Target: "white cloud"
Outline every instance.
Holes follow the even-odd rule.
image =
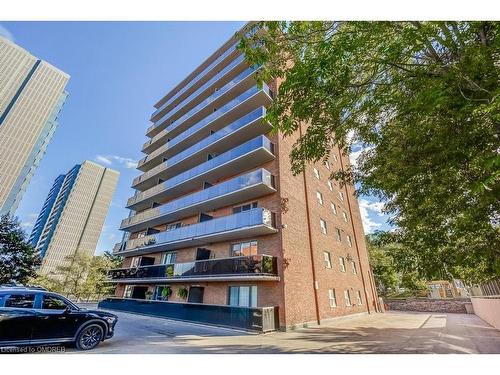
[[[34,213],[30,213],[28,216],[28,219],[25,221],[21,222],[21,226],[24,228],[28,229],[33,227],[36,219],[37,219],[38,215],[39,214]]]
[[[14,40],[13,34],[4,26],[0,24],[0,36],[2,36],[8,39],[13,42]]]
[[[138,162],[135,160],[130,158],[118,156],[119,155],[97,155],[95,159],[95,160],[105,164],[107,165],[111,165],[115,162],[122,165],[123,166],[128,169],[135,169],[137,166]]]
[[[383,225],[381,223],[374,220],[370,217],[370,212],[375,213],[377,217],[384,218],[382,211],[384,204],[383,202],[371,202],[366,199],[359,199],[359,204],[361,216],[365,233],[371,233]]]
[[[104,156],[100,155],[97,155],[96,158],[96,160],[107,165],[111,165],[112,163],[112,161],[108,158]]]

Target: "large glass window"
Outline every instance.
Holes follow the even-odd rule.
[[[229,286],[229,299],[228,303],[230,306],[251,307],[257,307],[257,286]]]
[[[231,245],[231,256],[248,256],[257,255],[258,252],[257,241],[249,241],[245,242],[237,243]]]
[[[238,212],[248,211],[252,209],[257,208],[257,202],[253,202],[251,203],[246,204],[239,206],[233,207],[233,214],[240,213]]]
[[[21,294],[17,295],[11,295],[6,299],[4,307],[21,308],[34,308],[34,304],[35,296],[34,294]]]
[[[339,263],[340,271],[342,272],[346,272],[345,261],[343,257],[339,257]]]
[[[126,285],[124,291],[123,298],[131,298],[132,296],[133,288],[134,287],[130,285]]]
[[[320,205],[323,205],[323,197],[321,193],[322,192],[316,191],[316,196],[317,200]]]
[[[175,252],[166,252],[162,254],[161,264],[171,264],[176,263],[176,257],[177,253]]]
[[[47,295],[43,297],[42,308],[42,309],[59,310],[64,310],[66,309],[68,305],[67,306],[66,302],[59,298],[54,296],[49,296]]]
[[[357,294],[357,303],[358,305],[362,305],[362,298],[361,293],[358,289]]]

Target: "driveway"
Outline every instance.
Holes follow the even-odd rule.
[[[102,344],[90,353],[225,353],[397,353],[500,353],[500,332],[487,324],[475,315],[397,312],[389,312],[384,314],[362,315],[341,318],[327,325],[310,328],[304,328],[289,332],[277,332],[265,334],[256,334],[235,330],[112,311],[119,316],[115,336]],[[69,353],[76,349],[68,349]]]

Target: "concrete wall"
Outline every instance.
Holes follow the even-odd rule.
[[[474,313],[478,316],[483,320],[491,325],[500,331],[500,297],[496,297],[472,297],[471,299],[474,309]]]
[[[424,312],[456,313],[467,313],[465,305],[470,303],[470,299],[466,298],[454,299],[434,299],[420,298],[418,299],[384,299],[385,306],[387,310],[409,311]]]

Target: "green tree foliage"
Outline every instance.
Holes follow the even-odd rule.
[[[397,266],[394,259],[394,254],[398,252],[401,246],[396,244],[385,244],[380,241],[381,232],[366,236],[368,248],[370,264],[372,268],[378,293],[381,295],[385,295],[389,292],[396,292],[400,282],[397,269]]]
[[[40,264],[40,260],[34,249],[28,242],[25,234],[17,220],[5,215],[0,218],[0,284],[7,283],[17,283],[24,284],[28,282],[29,278],[35,275],[35,270]]]
[[[250,63],[263,65],[258,77],[259,81],[268,81],[273,77],[284,80],[266,116],[275,129],[286,136],[296,133],[300,124],[308,124],[306,131],[296,143],[291,155],[293,173],[301,172],[307,163],[320,161],[329,156],[330,150],[338,145],[347,155],[355,143],[365,147],[356,165],[347,171],[334,171],[331,177],[345,183],[359,182],[359,193],[372,194],[386,202],[385,211],[393,215],[392,223],[399,229],[394,237],[406,250],[405,254],[418,276],[432,279],[443,273],[472,282],[478,282],[500,275],[500,169],[499,142],[500,124],[500,22],[263,22],[257,24],[258,32],[243,39],[240,45]]]
[[[101,256],[89,256],[78,252],[73,255],[66,258],[66,263],[58,267],[53,274],[45,275],[39,275],[31,281],[34,284],[42,286],[52,291],[60,293],[79,300],[83,300],[98,299],[102,296],[112,294],[114,290],[114,285],[106,282],[107,273],[111,269],[118,267],[121,263],[121,258],[115,256],[109,253],[105,253]]]

